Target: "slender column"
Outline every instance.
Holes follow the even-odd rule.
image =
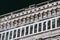
[[[24,35],[25,37],[26,30],[26,26],[24,29]]]
[[[33,25],[33,35],[34,33],[34,23]]]
[[[51,31],[52,29],[52,18],[51,20]]]
[[[12,38],[13,40],[14,31],[13,29],[12,32]]]
[[[55,18],[55,28],[57,28],[57,18]]]
[[[38,34],[39,23],[37,23],[37,32]]]
[[[17,28],[16,31],[16,37],[17,39],[18,30]]]
[[[28,34],[29,36],[30,32],[30,25],[28,31],[29,29]]]
[[[43,21],[42,23],[41,26],[42,24],[41,29],[43,33]]]
[[[20,30],[20,36],[21,38],[22,29],[21,27]]]
[[[1,40],[2,40],[3,33],[1,33]]]

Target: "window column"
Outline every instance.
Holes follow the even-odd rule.
[[[42,29],[42,23],[39,23],[38,27],[38,31],[39,33]]]
[[[51,20],[48,20],[47,26],[48,25],[47,29],[51,29]]]
[[[24,28],[22,28],[21,35],[22,36],[24,36]]]
[[[29,36],[30,32],[30,25],[28,31],[29,29],[28,34]]]
[[[20,37],[20,27],[17,31],[17,37]]]
[[[55,19],[52,19],[52,28],[55,28]]]
[[[39,27],[39,23],[37,23],[37,34],[39,30],[38,31]]]
[[[24,27],[24,37],[26,32],[26,27]]]
[[[2,38],[3,34],[1,32],[1,40],[2,40]]]
[[[46,29],[46,22],[47,21],[43,22],[43,31],[47,30]]]
[[[43,33],[43,21],[42,24],[41,29]]]
[[[37,31],[37,24],[34,24],[34,33],[38,32]]]
[[[30,30],[29,31],[29,26],[26,27],[26,31],[25,35],[28,35],[28,33]]]
[[[20,38],[22,34],[21,31],[22,33],[22,28],[20,28]]]
[[[33,30],[33,25],[30,25],[30,34],[32,34],[34,29]]]
[[[16,38],[16,30],[13,30],[13,38]]]
[[[17,39],[18,30],[17,28],[16,31],[16,37]]]
[[[9,40],[13,38],[13,31],[10,31]]]
[[[52,18],[51,20],[51,31],[52,29]]]
[[[34,26],[34,24],[32,28],[33,28],[32,30],[32,34],[34,34]]]
[[[57,28],[57,18],[55,18],[55,28]]]
[[[13,29],[12,32],[12,38],[13,40],[14,31]]]

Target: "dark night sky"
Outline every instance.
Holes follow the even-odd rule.
[[[22,8],[27,7],[32,4],[35,4],[40,3],[44,1],[48,1],[46,0],[0,0],[0,15],[5,14],[9,12],[11,12]]]

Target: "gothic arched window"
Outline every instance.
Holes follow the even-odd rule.
[[[52,28],[55,28],[55,19],[52,19]]]
[[[33,32],[33,25],[30,25],[30,34],[34,33]]]
[[[41,27],[42,25],[41,24],[43,23],[39,23],[38,31],[40,32],[41,31]]]
[[[24,28],[22,28],[21,35],[22,36],[24,36]]]
[[[51,21],[49,19],[48,24],[48,29],[52,28],[51,27]]]
[[[43,31],[46,30],[46,22],[44,22],[43,25]]]
[[[35,24],[34,27],[34,33],[38,32],[37,31],[37,24]]]
[[[29,30],[29,26],[27,26],[26,29],[26,33],[24,34],[28,35]]]

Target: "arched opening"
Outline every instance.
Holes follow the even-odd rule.
[[[48,27],[46,28],[50,29],[51,27],[51,21],[49,19],[48,23]]]

